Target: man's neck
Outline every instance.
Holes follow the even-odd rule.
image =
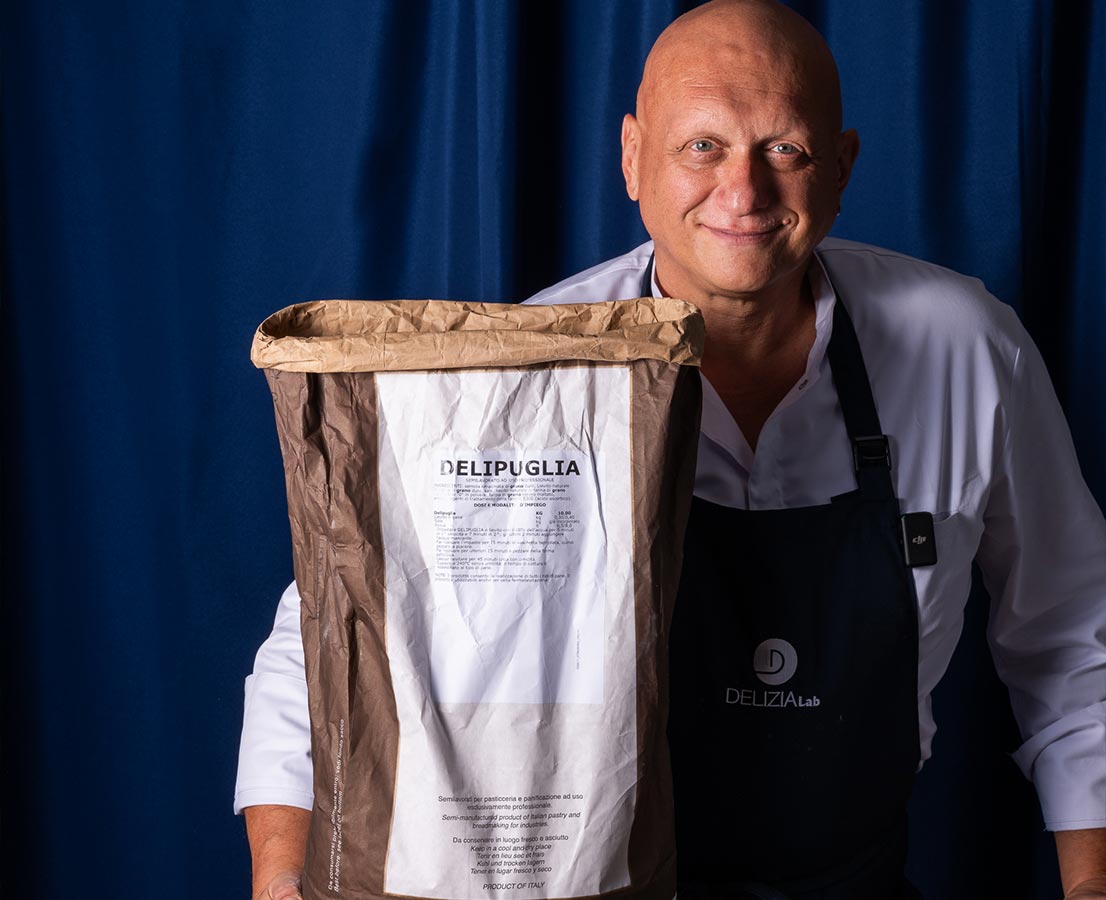
[[[759,291],[750,293],[713,293],[690,286],[666,283],[663,269],[659,264],[654,276],[661,293],[690,301],[700,309],[706,325],[706,345],[704,353],[704,365],[757,369],[779,357],[780,352],[794,351],[796,344],[802,344],[804,359],[813,342],[814,304],[805,269],[798,270]]]
[[[815,336],[815,305],[805,270],[801,270],[764,290],[751,294],[712,294],[688,288],[675,294],[696,304],[704,316],[707,331],[701,370],[725,403],[751,447],[755,449],[761,428],[778,405],[803,374]],[[662,293],[668,293],[663,270],[659,267],[655,276]]]

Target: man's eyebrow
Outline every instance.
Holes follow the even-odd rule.
[[[747,119],[738,113],[697,108],[693,106],[687,106],[672,115],[664,127],[665,140],[686,136],[688,132],[700,132],[723,131],[733,122],[743,122]],[[773,135],[793,134],[807,141],[816,140],[819,130],[818,126],[800,116],[793,116],[784,120],[780,119],[769,123],[772,127],[766,130],[771,133],[762,136],[769,137]]]

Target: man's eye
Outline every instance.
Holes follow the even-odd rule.
[[[705,139],[700,139],[695,141],[691,142],[690,147],[693,151],[701,153],[711,152],[712,150],[716,149],[716,145],[712,141]]]
[[[793,144],[785,142],[781,142],[772,147],[772,151],[786,155],[794,155],[801,152],[797,146]]]

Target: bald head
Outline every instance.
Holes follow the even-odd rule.
[[[830,231],[860,145],[855,131],[841,132],[841,102],[836,66],[824,41],[809,23],[786,7],[770,0],[714,0],[680,17],[660,35],[647,60],[635,114],[623,118],[622,167],[629,196],[638,202],[644,226],[654,241],[655,275],[665,291],[706,306],[737,300],[761,305],[793,306],[799,301],[806,269],[816,245]]]
[[[672,87],[722,79],[740,82],[752,89],[789,94],[823,126],[839,132],[842,120],[839,80],[835,60],[821,35],[802,16],[774,0],[713,0],[679,17],[660,34],[647,59],[637,98],[637,118],[647,122],[650,106],[662,101]]]

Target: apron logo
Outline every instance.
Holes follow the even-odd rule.
[[[762,683],[773,686],[784,684],[792,678],[797,669],[798,658],[795,648],[784,639],[767,639],[756,647],[753,657],[753,666],[755,674]]]
[[[757,646],[753,655],[753,667],[756,677],[764,684],[771,686],[783,685],[793,677],[798,668],[798,655],[792,644],[782,639],[767,639]],[[763,708],[820,708],[821,702],[820,697],[798,695],[791,691],[776,690],[772,691],[743,688],[727,687],[725,691],[725,704],[730,705]]]

